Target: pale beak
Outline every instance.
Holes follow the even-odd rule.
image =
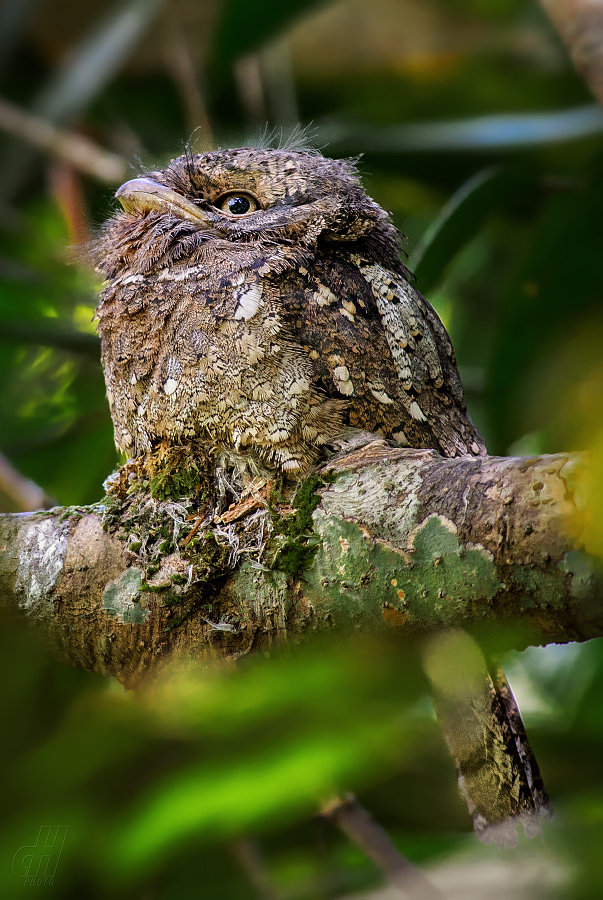
[[[209,226],[212,221],[205,211],[196,205],[181,194],[149,178],[141,177],[126,181],[117,191],[115,195],[126,212],[136,212],[143,213],[156,210],[166,213],[170,213],[175,216],[197,224],[201,223]]]

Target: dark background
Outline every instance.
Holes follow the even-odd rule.
[[[7,132],[0,141],[0,452],[59,504],[87,504],[103,498],[102,482],[117,463],[92,317],[99,280],[74,254],[114,208],[113,192],[122,180],[183,152],[287,138],[298,124],[308,128],[302,140],[332,156],[358,156],[365,186],[408,237],[409,264],[452,335],[470,408],[492,454],[533,454],[590,448],[600,460],[603,371],[603,118],[537,3],[526,0],[351,0],[277,3],[270,0],[133,0],[115,3],[55,0],[4,0],[0,8],[0,96],[111,153],[114,175],[89,174]],[[206,686],[191,675],[195,691],[168,687],[140,707],[114,683],[57,665],[18,631],[8,630],[0,656],[3,690],[1,762],[5,784],[0,881],[3,897],[24,889],[10,862],[21,845],[34,843],[41,824],[70,826],[53,886],[35,888],[56,897],[245,897],[254,895],[237,840],[260,836],[268,875],[285,898],[337,897],[381,883],[381,873],[332,828],[311,815],[332,790],[353,789],[393,835],[402,852],[423,865],[450,865],[461,879],[460,896],[470,897],[470,872],[500,872],[513,897],[524,896],[513,880],[528,867],[533,877],[525,896],[600,897],[603,892],[603,782],[600,763],[603,739],[603,655],[599,641],[581,647],[532,649],[507,661],[558,815],[544,847],[536,840],[504,855],[475,845],[412,649],[406,653],[325,647],[288,658],[276,679],[276,662]],[[19,505],[5,485],[0,510],[18,511]],[[474,896],[499,896],[483,885]],[[595,526],[594,549],[602,545]]]

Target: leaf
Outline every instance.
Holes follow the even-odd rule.
[[[514,250],[514,270],[503,288],[501,307],[489,364],[489,410],[493,441],[491,452],[500,453],[521,436],[542,429],[542,452],[557,452],[567,449],[582,449],[598,441],[597,432],[602,415],[601,382],[601,343],[603,338],[601,245],[600,226],[603,197],[603,179],[598,175],[580,183],[566,184],[564,189],[549,190],[540,205],[538,218],[521,235]]]
[[[351,648],[324,642],[321,653],[303,652],[286,659],[263,660],[232,674],[166,680],[155,695],[157,721],[199,742],[196,762],[153,781],[126,813],[122,824],[110,839],[108,852],[114,865],[125,874],[145,870],[188,838],[198,843],[233,837],[264,827],[269,823],[312,814],[334,793],[369,782],[414,756],[431,724],[419,716],[413,708],[425,689],[416,654],[407,646],[403,659],[396,649],[358,642]]]
[[[597,104],[588,104],[550,112],[524,112],[443,120],[394,122],[376,125],[335,119],[319,129],[320,139],[326,141],[339,152],[353,150],[361,144],[367,153],[440,153],[444,152],[479,153],[511,149],[516,150],[580,140],[603,132],[603,112]]]
[[[526,186],[527,178],[518,173],[492,166],[478,172],[469,179],[452,195],[410,256],[409,267],[415,274],[418,288],[425,294],[429,293],[444,276],[449,265],[461,249],[469,243],[479,230],[484,220],[513,193]]]
[[[34,109],[54,121],[71,122],[81,114],[115,76],[131,55],[133,49],[149,26],[163,4],[163,0],[128,0],[117,5],[109,14],[103,13],[94,23],[90,31],[84,34],[73,48],[64,64],[47,83],[34,102]]]
[[[317,6],[325,0],[291,0],[287,3],[281,3],[274,0],[256,0],[252,4],[246,0],[230,0],[224,4],[222,16],[216,33],[213,53],[215,62],[221,67],[228,68],[237,58],[254,52],[284,31],[292,22]]]

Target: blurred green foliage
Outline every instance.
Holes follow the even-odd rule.
[[[530,736],[556,802],[557,822],[546,829],[548,845],[522,841],[514,851],[473,845],[452,767],[430,705],[417,649],[408,643],[320,641],[288,653],[250,660],[236,669],[207,672],[191,666],[136,697],[116,683],[55,662],[33,638],[4,617],[0,641],[0,678],[7,687],[0,700],[0,717],[5,726],[0,756],[3,778],[3,815],[0,827],[0,894],[7,898],[20,896],[25,887],[20,848],[35,845],[41,825],[68,826],[53,882],[44,884],[45,896],[93,898],[147,896],[185,898],[195,889],[208,899],[250,897],[251,889],[237,851],[239,841],[260,841],[266,875],[282,897],[333,897],[380,882],[380,872],[327,822],[316,817],[316,811],[332,797],[352,787],[408,858],[421,865],[455,861],[469,884],[476,881],[470,867],[504,863],[512,883],[515,866],[545,864],[568,893],[556,893],[545,878],[538,896],[596,897],[600,879],[600,844],[603,834],[600,758],[603,747],[603,720],[599,698],[603,685],[602,642],[592,642],[577,653],[556,647],[556,660],[536,649],[509,658],[509,670],[527,714]]]
[[[407,235],[411,266],[452,334],[470,408],[493,453],[542,453],[593,446],[598,464],[592,477],[602,497],[603,287],[600,218],[603,196],[603,131],[590,97],[534,0],[349,0],[292,3],[182,0],[77,3],[73,0],[5,0],[0,10],[0,95],[77,130],[125,157],[132,170],[165,163],[190,141],[195,150],[256,140],[263,130],[313,122],[309,140],[333,155],[362,154],[359,167],[368,190]],[[330,647],[218,676],[194,672],[138,702],[102,679],[57,665],[26,635],[10,626],[0,650],[3,738],[0,749],[5,791],[1,835],[0,894],[9,898],[25,888],[10,866],[17,849],[35,841],[40,825],[70,826],[51,896],[248,897],[252,891],[233,841],[260,834],[269,875],[285,897],[334,897],[378,883],[381,875],[357,849],[312,814],[331,791],[355,790],[408,856],[417,861],[456,858],[468,839],[467,821],[412,648],[382,651]],[[62,504],[95,502],[116,459],[93,325],[96,277],[85,265],[69,262],[66,246],[85,242],[113,208],[112,189],[44,156],[14,137],[3,137],[0,155],[0,451]],[[603,649],[597,642],[565,652],[527,651],[511,669],[525,693],[528,728],[559,815],[548,836],[550,856],[569,872],[570,887],[542,888],[543,896],[600,897],[602,892],[603,784],[599,768],[603,737]],[[548,852],[531,844],[506,857],[512,865]],[[603,554],[600,516],[587,524],[594,551]],[[477,861],[499,860],[496,850],[475,849]],[[546,137],[531,137],[541,126],[546,113]]]
[[[22,213],[24,233],[0,233],[0,257],[6,261],[4,277],[0,281],[0,315],[3,321],[0,336],[0,371],[4,388],[0,395],[0,416],[3,423],[2,449],[10,457],[18,460],[19,467],[64,504],[97,500],[102,481],[114,466],[116,459],[96,341],[92,323],[95,303],[92,277],[75,266],[67,264],[65,252],[69,239],[59,212],[52,203],[40,199],[29,203]]]
[[[2,721],[11,722],[11,735],[1,748],[3,767],[13,770],[4,794],[4,815],[0,833],[0,890],[4,898],[23,887],[23,877],[11,869],[12,858],[21,845],[33,842],[42,819],[70,826],[64,859],[50,895],[65,897],[80,878],[100,885],[81,896],[130,896],[134,884],[156,881],[160,873],[184,865],[190,875],[209,864],[218,843],[255,833],[270,834],[292,828],[300,818],[311,818],[322,804],[354,782],[359,788],[372,779],[373,765],[383,774],[414,766],[426,749],[438,760],[441,738],[425,697],[424,681],[416,652],[409,645],[402,655],[399,646],[323,643],[292,655],[251,661],[234,671],[180,673],[135,699],[116,684],[51,662],[42,649],[5,623],[0,665],[3,679],[16,685],[3,700]],[[230,877],[209,888],[203,896],[229,896]],[[460,802],[452,795],[452,820]]]

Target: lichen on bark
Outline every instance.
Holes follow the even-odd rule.
[[[305,481],[294,500],[295,484],[278,484],[257,469],[242,474],[236,459],[213,456],[211,479],[190,495],[177,495],[181,484],[161,472],[161,498],[148,493],[149,472],[137,474],[135,462],[112,479],[105,502],[92,508],[0,517],[0,596],[51,640],[64,660],[117,677],[131,687],[169,662],[172,666],[192,655],[201,661],[232,658],[322,629],[410,631],[486,622],[524,626],[533,642],[584,640],[603,633],[601,564],[586,552],[581,531],[589,500],[574,488],[577,457],[443,459],[432,451],[406,451],[376,439],[364,446],[341,454]]]

